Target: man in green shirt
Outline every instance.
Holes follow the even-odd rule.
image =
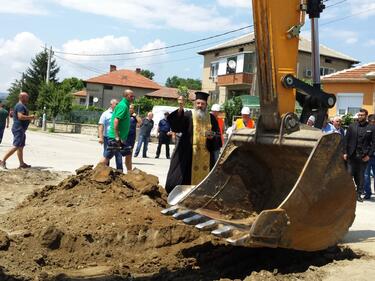
[[[123,151],[130,127],[130,115],[129,106],[133,101],[135,96],[132,90],[126,89],[123,94],[123,99],[118,103],[113,112],[108,135],[108,146],[105,152],[104,151],[104,156],[100,163],[109,164],[109,160],[114,156],[116,152],[116,148],[120,149],[120,151]]]
[[[5,128],[9,128],[9,115],[8,111],[4,108],[2,103],[0,100],[0,144],[2,143],[3,133],[4,135]]]

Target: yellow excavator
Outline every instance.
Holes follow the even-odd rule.
[[[354,220],[356,203],[355,189],[351,176],[347,173],[341,154],[341,136],[337,133],[323,134],[321,130],[328,109],[334,106],[336,100],[334,95],[326,93],[320,87],[320,61],[318,31],[318,20],[324,8],[323,0],[253,0],[253,14],[255,33],[257,61],[257,79],[260,101],[260,116],[255,129],[242,129],[234,132],[225,147],[216,165],[203,181],[194,186],[177,185],[168,197],[169,208],[162,210],[163,214],[172,216],[203,231],[208,231],[234,245],[249,247],[278,247],[309,251],[321,250],[336,244],[346,233]],[[296,78],[297,59],[300,30],[304,23],[306,13],[311,20],[313,85],[309,85]],[[302,104],[302,114],[298,118],[294,112],[296,100]],[[316,117],[315,128],[304,125],[311,114]]]

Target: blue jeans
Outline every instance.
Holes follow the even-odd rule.
[[[122,156],[120,152],[118,152],[115,154],[116,168],[118,170],[124,171],[123,170]],[[104,137],[103,150],[103,156],[106,157],[106,152],[108,144],[108,137]],[[110,159],[109,160],[110,162]]]
[[[147,136],[139,135],[138,140],[137,146],[136,149],[134,156],[137,157],[140,151],[143,142],[143,157],[147,157],[147,152],[149,140],[149,136]]]
[[[370,197],[372,193],[371,190],[371,171],[374,176],[375,174],[375,156],[371,156],[368,162],[367,169],[366,167],[364,181],[364,186],[365,196]]]

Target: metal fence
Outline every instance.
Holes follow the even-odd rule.
[[[57,122],[82,123],[80,124],[97,124],[102,113],[102,111],[88,111],[78,110],[74,110],[70,112],[70,113],[62,115],[58,115],[56,119]]]

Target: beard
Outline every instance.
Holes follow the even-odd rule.
[[[197,109],[196,107],[195,111],[199,120],[203,120],[201,121],[205,120],[207,115],[206,114],[206,110],[201,109]]]

